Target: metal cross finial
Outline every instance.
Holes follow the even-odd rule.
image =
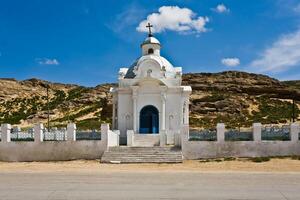
[[[151,28],[154,26],[152,25],[148,22],[147,26],[146,26],[149,30],[149,34],[148,35],[149,37],[153,36],[152,33]]]

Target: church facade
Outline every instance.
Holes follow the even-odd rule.
[[[125,144],[129,129],[136,135],[169,135],[181,129],[182,125],[189,125],[189,97],[192,90],[190,86],[182,86],[182,68],[173,66],[168,60],[161,56],[161,43],[150,33],[141,45],[141,56],[128,68],[120,68],[118,80],[119,80],[118,87],[110,89],[113,96],[113,118],[112,123],[113,129],[118,129],[120,132],[120,143]]]

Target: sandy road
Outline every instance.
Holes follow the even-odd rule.
[[[275,200],[300,200],[300,161],[288,159],[272,159],[271,161],[260,163],[255,163],[248,161],[234,161],[212,162],[187,161],[183,164],[169,165],[162,164],[126,165],[103,165],[96,161],[83,161],[36,163],[0,163],[0,199],[3,200],[28,200],[44,200],[48,199],[55,200],[69,200],[128,199],[211,199],[250,200],[259,199],[266,200],[270,199]]]
[[[115,172],[111,173],[107,172],[98,173],[86,172],[76,172],[44,172],[36,173],[32,172],[22,173],[0,173],[0,200],[49,200],[66,200],[133,199],[195,199],[209,199],[252,200],[256,199],[267,200],[300,200],[300,174],[268,173],[261,173],[241,172],[233,173],[219,172],[215,173],[187,172]]]

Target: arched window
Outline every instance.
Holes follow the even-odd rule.
[[[151,48],[149,49],[148,50],[148,54],[153,54],[154,52],[155,51]]]

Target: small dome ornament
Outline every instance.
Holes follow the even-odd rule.
[[[151,77],[152,70],[150,68],[147,72],[147,77]]]

